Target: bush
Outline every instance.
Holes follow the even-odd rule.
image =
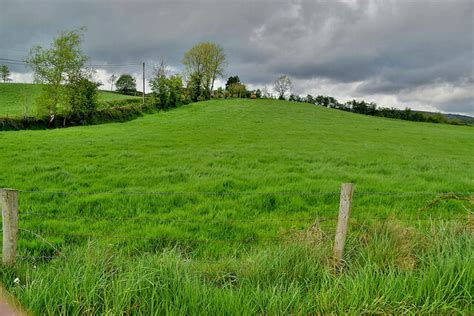
[[[122,122],[131,120],[141,116],[143,112],[152,112],[149,106],[142,107],[140,102],[140,105],[134,104],[116,107],[111,107],[96,111],[88,111],[80,113],[74,113],[70,115],[59,114],[55,116],[54,120],[51,120],[46,116],[41,117],[17,118],[6,117],[0,118],[0,131],[34,129],[43,129],[64,127],[99,124],[109,122]]]

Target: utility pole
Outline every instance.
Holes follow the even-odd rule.
[[[143,67],[143,95],[142,93],[143,99],[143,105],[145,105],[145,63],[144,61],[142,65]]]

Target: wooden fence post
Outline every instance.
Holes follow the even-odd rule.
[[[341,186],[340,202],[338,220],[337,225],[333,252],[336,266],[338,266],[341,264],[343,257],[343,253],[346,237],[352,202],[352,197],[354,190],[354,185],[351,183],[343,183]]]
[[[2,221],[3,237],[2,260],[4,264],[9,266],[14,265],[16,257],[17,244],[18,222],[18,191],[11,189],[0,189],[0,196],[2,208]]]

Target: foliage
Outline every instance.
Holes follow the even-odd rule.
[[[339,103],[335,98],[328,96],[324,96],[320,95],[316,97],[309,95],[303,98],[297,95],[291,94],[288,101],[300,102],[304,102],[317,105],[350,112],[367,115],[376,116],[421,122],[440,123],[445,123],[455,125],[474,125],[474,119],[465,116],[463,122],[459,118],[453,119],[449,119],[439,113],[431,114],[414,111],[409,108],[405,108],[405,110],[400,110],[395,108],[379,107],[373,102],[368,103],[362,100],[361,101],[353,100],[349,101],[344,104]]]
[[[237,76],[233,76],[229,77],[225,85],[225,88],[227,91],[232,84],[241,83],[240,78]]]
[[[218,88],[218,89],[214,91],[214,98],[221,99],[222,99],[226,97],[226,91],[221,87]]]
[[[105,101],[100,104],[108,104],[99,110],[84,110],[79,113],[63,114],[59,113],[54,121],[50,122],[46,117],[0,117],[0,131],[23,130],[30,129],[34,130],[43,129],[64,127],[90,125],[114,122],[123,122],[132,120],[142,115],[144,111],[149,112],[153,111],[147,108],[143,109],[141,99],[126,99],[119,101]]]
[[[163,61],[162,61],[160,65],[155,68],[154,74],[152,78],[149,82],[153,93],[150,102],[154,104],[157,108],[162,109],[166,109],[174,107],[181,105],[185,102],[183,95],[184,95],[184,91],[182,79],[181,75],[176,75],[168,76],[168,72],[167,67]]]
[[[27,58],[27,63],[34,73],[35,82],[44,84],[43,94],[38,99],[38,113],[48,113],[51,123],[53,120],[59,109],[64,109],[68,107],[67,86],[71,86],[85,78],[86,79],[91,76],[91,72],[85,68],[85,64],[88,59],[82,52],[80,46],[83,39],[83,33],[85,29],[81,28],[76,30],[61,32],[59,36],[53,40],[50,48],[46,49],[38,45],[31,49]]]
[[[300,96],[292,94],[291,94],[288,100],[290,101],[303,102],[303,100]]]
[[[137,90],[136,87],[136,82],[134,78],[129,74],[123,74],[116,80],[115,84],[116,88],[117,91],[126,94],[132,94],[134,95]]]
[[[67,94],[67,107],[65,112],[66,116],[74,114],[80,116],[88,112],[95,111],[98,105],[98,88],[99,84],[91,81],[85,78],[81,78],[74,82],[70,83],[66,86]]]
[[[185,75],[188,80],[188,89],[192,90],[191,94],[193,95],[192,99],[196,100],[200,97],[205,99],[209,99],[213,90],[214,83],[216,79],[224,75],[224,69],[226,65],[226,59],[222,48],[217,44],[210,42],[204,42],[194,45],[190,50],[185,53],[182,61],[185,67]],[[199,83],[199,87],[195,86]],[[195,92],[199,92],[198,96]]]
[[[247,90],[245,85],[241,83],[231,83],[227,90],[229,93],[231,97],[236,97],[238,98],[247,97]]]
[[[274,83],[274,90],[277,91],[278,95],[278,99],[282,100],[285,98],[285,94],[291,91],[292,85],[291,81],[289,77],[285,75],[281,75]]]
[[[8,66],[6,65],[0,65],[0,80],[2,80],[4,84],[5,83],[9,81],[11,81],[10,74],[11,76],[11,73]]]
[[[423,124],[353,114],[305,104],[271,100],[210,100],[209,101],[141,117],[131,122],[55,130],[1,133],[0,186],[34,192],[20,192],[20,227],[38,233],[60,250],[64,257],[31,260],[30,256],[55,256],[55,251],[35,236],[21,230],[18,247],[20,263],[14,268],[3,268],[0,272],[1,283],[33,314],[240,314],[470,314],[472,306],[473,255],[472,216],[465,210],[472,205],[465,201],[443,200],[433,205],[437,195],[428,192],[472,192],[472,149],[474,145],[471,127]],[[340,273],[333,270],[330,260],[335,221],[314,222],[318,218],[337,218],[340,183],[344,181],[357,183],[345,255],[346,265]],[[179,194],[132,194],[136,192],[183,192]],[[37,192],[75,192],[70,195]],[[420,211],[425,205],[432,205],[428,211]],[[12,282],[18,276],[20,284]],[[395,194],[376,194],[389,191]]]
[[[203,95],[202,82],[202,78],[196,73],[192,73],[189,78],[188,81],[186,90],[188,98],[192,101],[195,102],[199,100],[202,96]]]

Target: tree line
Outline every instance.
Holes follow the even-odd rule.
[[[303,102],[326,107],[339,110],[366,115],[390,118],[412,121],[436,123],[446,123],[456,125],[462,125],[461,121],[457,119],[447,119],[442,114],[438,113],[431,115],[426,114],[415,111],[407,107],[403,110],[391,107],[379,107],[375,102],[367,102],[363,100],[353,100],[343,103],[338,102],[334,97],[320,95],[316,97],[309,95],[302,97],[292,94],[291,94],[288,101],[299,102]]]

